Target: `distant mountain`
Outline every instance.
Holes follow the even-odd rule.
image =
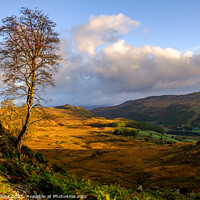
[[[96,108],[108,106],[106,105],[93,106],[89,105],[79,105],[79,106],[84,108],[90,111],[91,110],[95,109]]]
[[[183,126],[183,125],[200,127],[200,92],[193,93],[184,95],[173,95],[153,96],[141,99],[133,100],[128,101],[116,106],[98,108],[91,110],[94,114],[100,116],[108,118],[112,118],[123,117],[139,121],[153,122],[157,124],[164,125],[170,127]]]

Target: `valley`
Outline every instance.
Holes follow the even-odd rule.
[[[21,164],[19,164],[14,148],[12,135],[16,136],[21,126],[21,119],[18,114],[23,115],[25,107],[2,108],[0,112],[2,128],[7,131],[10,139],[1,131],[0,136],[1,150],[3,158],[0,159],[0,173],[6,184],[0,181],[1,187],[5,189],[3,194],[12,194],[13,185],[8,185],[8,181],[15,184],[14,188],[25,187],[24,184],[18,185],[21,180],[21,173],[25,178],[24,183],[28,183],[28,189],[42,194],[52,194],[52,190],[56,195],[60,192],[66,194],[70,191],[74,194],[92,195],[101,199],[106,199],[107,194],[112,199],[116,199],[124,200],[126,195],[128,200],[137,198],[146,200],[147,198],[158,199],[188,199],[192,196],[198,197],[200,192],[200,172],[199,168],[200,160],[200,146],[198,134],[194,135],[188,135],[166,134],[165,129],[150,123],[135,121],[123,118],[108,119],[97,116],[83,108],[67,105],[54,108],[50,107],[41,109],[36,107],[33,111],[30,130],[24,143],[24,157]],[[72,188],[70,190],[66,189],[68,187]],[[118,193],[116,197],[116,190]]]
[[[109,119],[101,118],[91,115],[86,111],[78,110],[73,107],[67,107],[67,109],[45,108],[53,116],[60,116],[48,121],[39,121],[33,132],[29,134],[25,144],[34,150],[43,153],[52,163],[54,162],[64,167],[70,173],[78,176],[85,180],[88,178],[106,184],[119,184],[124,187],[134,189],[141,185],[145,188],[160,187],[180,188],[187,187],[194,190],[200,187],[194,183],[200,183],[199,175],[200,173],[199,168],[193,164],[193,160],[187,161],[187,157],[183,163],[184,154],[181,159],[170,162],[168,161],[182,151],[182,149],[192,146],[195,150],[188,151],[188,157],[194,156],[200,149],[200,145],[196,147],[196,143],[186,143],[167,136],[168,135],[159,136],[159,133],[153,135],[155,140],[140,138],[152,134],[144,131],[140,131],[136,139],[130,136],[113,135],[114,127],[103,126],[102,124],[107,124],[119,121],[124,119]],[[167,141],[162,144],[162,140]],[[96,128],[93,124],[97,124]],[[99,123],[101,126],[97,127]]]
[[[64,1],[59,0],[53,1],[42,0],[28,1],[16,0],[18,1],[1,1],[0,50],[0,200],[27,199],[47,200],[52,199],[87,200],[200,200],[200,192],[200,74],[199,15],[200,1],[140,1],[94,1],[90,0]]]

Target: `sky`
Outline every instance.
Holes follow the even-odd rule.
[[[47,105],[54,106],[69,104],[75,106],[107,106],[120,104],[126,101],[153,95],[176,94],[182,94],[200,91],[200,14],[199,10],[200,4],[199,0],[131,0],[0,0],[0,20],[7,16],[15,15],[19,16],[19,11],[21,7],[27,7],[33,9],[37,8],[47,14],[57,25],[56,29],[60,35],[61,41],[59,53],[68,61],[61,65],[59,71],[55,76],[56,87],[51,88],[47,88],[46,97],[53,100]]]

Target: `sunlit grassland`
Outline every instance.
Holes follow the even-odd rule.
[[[32,130],[29,134],[25,144],[31,148],[42,153],[52,162],[62,165],[69,173],[77,175],[85,179],[89,178],[96,181],[107,184],[119,183],[121,185],[128,188],[136,188],[139,184],[148,188],[152,186],[167,187],[182,187],[185,185],[191,185],[195,188],[195,181],[198,181],[199,169],[192,165],[177,162],[173,163],[168,163],[169,158],[174,156],[174,152],[178,152],[181,147],[188,144],[182,142],[165,145],[157,145],[150,142],[112,134],[114,127],[94,127],[87,125],[94,123],[103,123],[107,124],[118,120],[110,120],[102,118],[80,114],[71,110],[67,110],[52,108],[45,108],[46,112],[50,114],[53,119],[37,121]],[[141,131],[137,137],[150,136],[156,139],[162,138],[173,142],[177,141],[169,136],[164,136],[158,133],[150,131]],[[37,109],[32,120],[36,120],[41,113]]]

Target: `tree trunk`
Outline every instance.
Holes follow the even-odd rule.
[[[16,146],[17,146],[17,150],[20,158],[21,154],[21,149],[26,136],[28,132],[28,129],[30,125],[31,111],[31,107],[29,108],[28,109],[25,123],[22,130],[19,135],[17,139]]]
[[[19,135],[17,139],[16,145],[19,157],[20,159],[21,155],[21,149],[26,136],[27,135],[30,124],[31,115],[33,102],[33,98],[35,87],[35,82],[36,74],[35,76],[36,64],[36,57],[34,57],[32,61],[32,70],[31,85],[29,87],[27,99],[27,101],[26,103],[28,108],[26,118],[26,120],[22,130]]]

